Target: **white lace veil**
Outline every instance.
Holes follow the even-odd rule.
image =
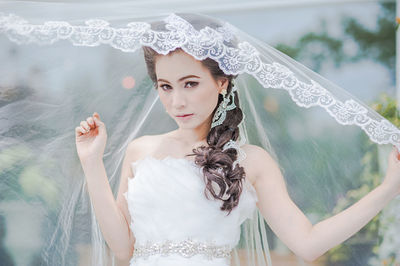
[[[175,129],[177,125],[164,111],[147,73],[141,47],[149,46],[163,55],[179,47],[199,60],[209,57],[215,60],[225,73],[238,75],[235,82],[238,89],[240,104],[245,117],[239,129],[242,138],[269,151],[278,162],[285,177],[291,197],[314,223],[335,213],[338,207],[338,199],[347,199],[346,190],[358,188],[371,180],[363,178],[367,167],[376,167],[376,160],[364,165],[366,152],[376,155],[379,144],[399,145],[400,131],[367,106],[341,88],[265,43],[250,36],[231,25],[207,16],[184,14],[173,14],[154,10],[150,13],[139,6],[121,4],[117,11],[105,3],[90,7],[85,4],[2,2],[0,18],[1,67],[0,74],[0,170],[0,212],[6,219],[8,248],[17,260],[32,265],[112,265],[117,263],[105,244],[91,208],[82,170],[74,144],[74,127],[95,111],[99,113],[107,128],[108,138],[104,160],[110,184],[116,196],[123,156],[128,143],[141,135],[162,133]],[[242,224],[240,241],[232,256],[233,266],[254,265],[272,265],[269,250],[278,250],[279,244],[258,210]],[[350,265],[365,265],[374,252],[363,253],[349,240],[343,245],[349,257]],[[363,242],[362,237],[352,238],[372,247],[379,244],[380,238],[377,234]]]

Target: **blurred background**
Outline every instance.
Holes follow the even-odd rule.
[[[249,34],[266,42],[342,87],[373,108],[397,126],[400,126],[396,99],[400,89],[396,89],[396,78],[400,74],[396,70],[396,32],[400,19],[396,17],[396,1],[295,0],[291,1],[196,1],[132,1],[144,8],[154,7],[175,12],[197,12],[220,18],[229,22]],[[13,191],[0,191],[0,266],[23,265],[42,265],[38,254],[44,238],[40,236],[45,216],[50,214],[39,208],[35,210],[21,203],[39,197],[48,207],[56,209],[58,202],[56,184],[36,167],[25,168],[10,172],[14,164],[32,156],[28,145],[15,148],[0,150],[0,181],[9,185],[1,188],[14,187]],[[395,213],[383,212],[358,233],[344,244],[333,249],[316,262],[307,263],[296,257],[269,231],[271,253],[274,265],[400,265],[399,242],[394,236],[400,235],[400,227],[394,223]],[[42,86],[55,87],[59,86],[60,81],[52,74],[53,79],[45,79],[50,70],[56,73],[57,69],[43,69],[32,60],[32,64],[26,64],[25,58],[34,56],[10,42],[6,37],[0,35],[0,107],[24,97],[26,93]],[[388,152],[384,149],[378,149],[364,137],[354,136],[365,142],[365,149],[358,154],[362,157],[362,162],[350,159],[348,163],[356,165],[351,171],[358,174],[357,179],[345,184],[347,193],[337,193],[333,190],[331,196],[337,199],[336,203],[329,207],[335,212],[339,212],[360,198],[379,183],[384,169],[382,162]],[[77,79],[77,69],[69,69],[67,65],[69,79],[63,81],[72,86],[77,83],[85,87],[94,87],[107,81],[105,76],[93,79],[83,74]],[[309,206],[301,206],[310,218],[316,221],[323,218],[327,206],[318,206],[317,201],[312,201]],[[264,98],[267,113],[274,113],[280,104],[279,94],[271,94]],[[93,71],[105,72],[109,66],[99,59],[98,63],[82,61],[81,69],[86,69],[89,63]],[[126,75],[120,79],[119,88],[129,89],[132,85],[132,77]],[[292,190],[295,200],[302,197]],[[85,1],[89,5],[96,5],[97,1]],[[84,259],[75,264],[85,265]],[[63,98],[55,93],[50,97]],[[49,162],[49,168],[56,162]],[[308,207],[314,211],[307,212]],[[1,62],[12,62],[6,65]],[[281,142],[285,145],[283,136]],[[295,184],[301,187],[301,182]],[[21,235],[27,236],[21,240]]]

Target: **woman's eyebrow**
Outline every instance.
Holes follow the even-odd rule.
[[[185,76],[179,79],[178,82],[179,82],[188,78],[201,78],[195,75],[188,75],[186,76]],[[156,81],[159,81],[168,83],[170,82],[164,79],[159,79]]]

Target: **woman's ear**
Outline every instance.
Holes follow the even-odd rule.
[[[227,89],[229,83],[229,79],[224,77],[223,78],[219,78],[217,82],[218,86],[218,91],[220,94],[222,90]]]

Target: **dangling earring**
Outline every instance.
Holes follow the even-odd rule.
[[[223,99],[220,103],[214,115],[212,122],[211,128],[222,124],[226,117],[226,112],[235,108],[236,106],[234,102],[234,93],[237,89],[234,86],[233,82],[231,80],[231,90],[228,96],[225,97],[226,93],[226,89],[223,89],[221,94],[223,95]],[[230,98],[232,98],[231,103],[229,106],[228,103],[230,102]]]

